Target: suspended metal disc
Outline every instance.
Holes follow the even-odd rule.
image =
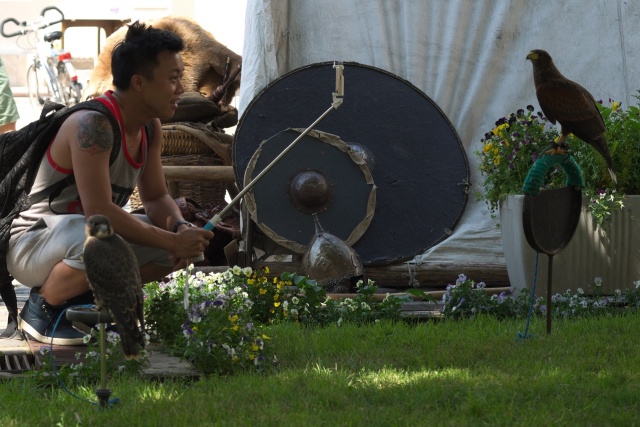
[[[374,215],[376,200],[376,189],[365,159],[334,135],[312,131],[306,135],[254,184],[252,189],[245,196],[245,201],[253,220],[266,236],[278,244],[298,253],[303,253],[316,233],[312,214],[317,214],[327,231],[337,236],[352,246],[366,231]],[[245,186],[259,174],[302,133],[303,129],[287,129],[275,135],[262,143],[251,158],[244,179]]]
[[[468,196],[469,168],[465,151],[453,126],[437,105],[426,95],[410,83],[388,72],[370,66],[346,62],[344,66],[345,95],[343,104],[324,118],[317,126],[317,130],[337,135],[346,143],[363,146],[373,154],[375,166],[371,172],[377,189],[375,214],[366,232],[353,246],[365,265],[383,265],[410,259],[445,239],[456,226],[465,208]],[[248,164],[261,143],[286,128],[306,128],[325,112],[332,102],[331,94],[335,89],[335,72],[332,61],[300,68],[280,77],[258,94],[247,107],[236,129],[233,151],[234,169],[238,183],[243,183]],[[320,217],[321,222],[327,231],[334,233],[326,217]]]

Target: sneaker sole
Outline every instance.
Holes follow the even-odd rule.
[[[39,333],[31,326],[18,315],[18,327],[22,332],[26,333],[31,337],[37,341],[47,344],[59,345],[66,346],[83,345],[85,344],[83,338],[53,338],[44,336]]]

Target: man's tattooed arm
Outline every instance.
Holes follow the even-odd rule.
[[[106,151],[110,151],[113,145],[113,140],[112,127],[109,119],[102,114],[94,112],[88,112],[80,118],[78,123],[77,138],[77,144],[80,149],[84,151],[88,151],[94,154]]]

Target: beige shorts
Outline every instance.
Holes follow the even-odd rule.
[[[38,287],[42,285],[55,265],[61,261],[73,268],[85,270],[82,257],[85,238],[85,228],[86,218],[82,215],[52,215],[40,219],[24,233],[10,240],[7,256],[7,267],[12,276],[19,282],[28,287]],[[173,267],[169,252],[159,249],[130,244],[140,266],[152,263],[162,267]],[[145,215],[134,215],[142,220],[150,224],[149,218]]]

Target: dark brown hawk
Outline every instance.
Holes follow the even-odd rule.
[[[613,165],[605,135],[605,124],[593,97],[585,88],[563,76],[555,66],[550,55],[544,50],[537,49],[529,52],[526,58],[533,64],[533,75],[537,98],[543,112],[552,124],[559,122],[561,126],[561,137],[556,144],[556,149],[560,148],[569,134],[573,134],[583,141],[593,146],[605,159],[612,181],[616,181]]]
[[[83,258],[90,287],[93,292],[98,310],[108,310],[116,324],[121,341],[123,352],[126,359],[138,359],[140,350],[144,345],[143,291],[137,260],[131,248],[119,235],[115,234],[108,217],[101,215],[93,215],[87,219],[85,228],[86,236]]]

